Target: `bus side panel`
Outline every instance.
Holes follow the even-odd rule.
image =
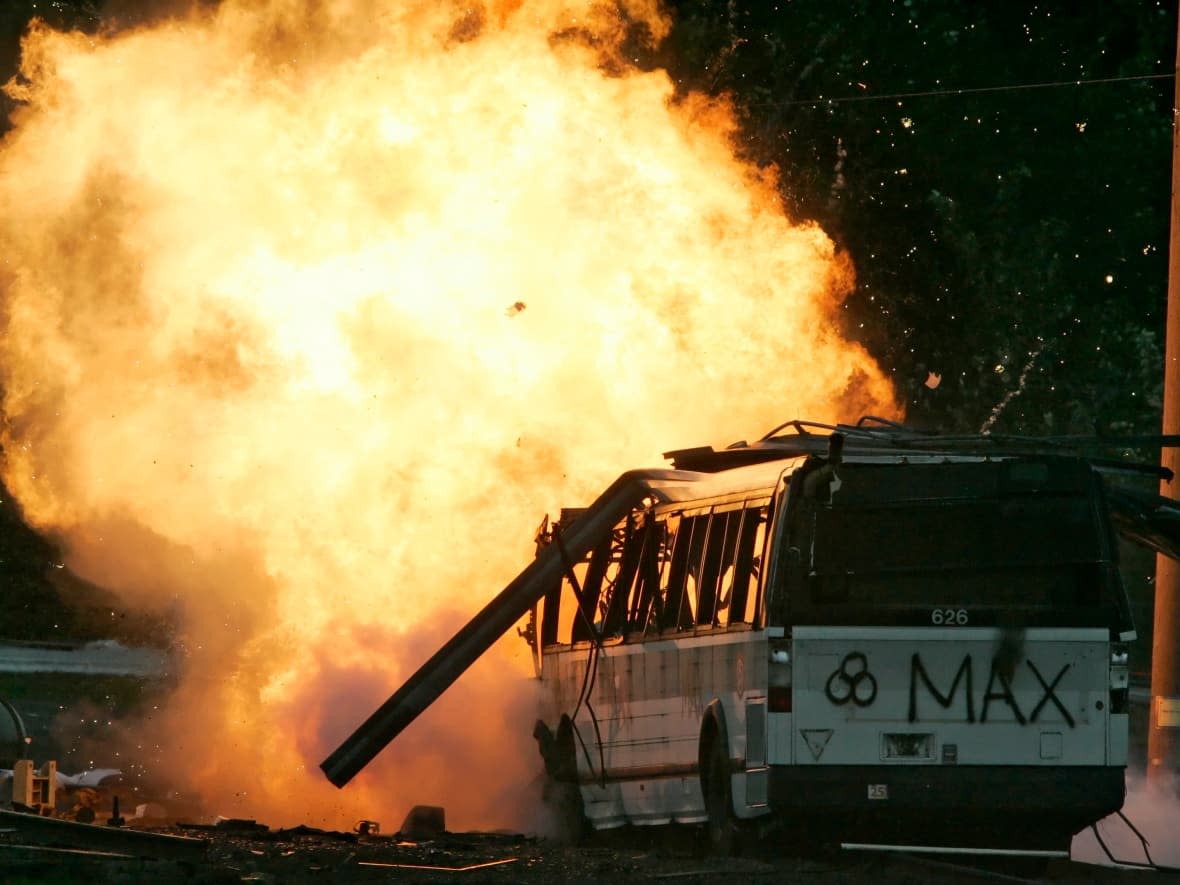
[[[759,758],[750,799],[760,808],[746,808],[746,750],[752,744],[760,757],[765,757],[766,719],[760,708],[765,702],[767,642],[761,631],[707,633],[604,646],[598,655],[589,705],[583,704],[573,721],[579,736],[576,760],[586,816],[597,829],[633,824],[700,823],[707,818],[699,777],[698,757],[703,719],[709,703],[718,698],[722,705],[729,742],[728,753],[735,766],[734,795],[740,817],[766,811],[766,758]],[[572,713],[582,689],[591,650],[588,644],[547,651],[543,666],[558,712]],[[747,733],[747,705],[755,708],[754,725],[759,732],[751,738]]]
[[[1129,756],[1129,745],[1130,741],[1129,728],[1129,715],[1124,713],[1110,715],[1110,726],[1108,740],[1108,748],[1107,752],[1108,764],[1116,766],[1126,766]]]
[[[794,762],[794,738],[795,732],[793,727],[794,717],[792,713],[786,712],[773,712],[768,715],[768,764],[775,765],[788,765]]]

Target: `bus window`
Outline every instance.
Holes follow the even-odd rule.
[[[719,580],[717,603],[714,619],[714,623],[719,626],[727,626],[730,618],[730,605],[732,601],[735,575],[733,563],[729,562],[725,565]]]
[[[567,563],[564,573],[553,582],[544,595],[540,613],[540,643],[542,648],[556,644],[564,645],[592,640],[602,625],[619,569],[619,558],[625,532],[620,529],[605,539],[582,560],[571,565]]]
[[[880,624],[929,623],[937,609],[964,610],[974,626],[1018,622],[1026,626],[1104,626],[1121,630],[1119,607],[1123,593],[1095,498],[1098,492],[1091,475],[1066,465],[999,461],[940,465],[843,465],[841,491],[829,501],[800,496],[792,522],[795,545],[802,550],[803,567],[790,574],[789,618],[792,623]]]
[[[597,611],[601,613],[604,636],[630,636],[701,627],[724,627],[730,623],[748,625],[756,623],[760,609],[757,589],[768,514],[765,500],[755,504],[721,512],[674,513],[658,520],[652,513],[635,516],[627,525],[625,539],[617,536],[611,560],[607,565]]]
[[[580,619],[580,604],[568,574],[562,577],[559,585],[554,588],[546,595],[542,620],[542,644],[567,644],[587,638],[583,634],[584,627],[578,627],[577,623]],[[573,572],[580,588],[584,587],[590,563],[583,561],[573,565]]]
[[[690,627],[694,621],[693,613],[696,599],[702,554],[708,529],[708,514],[681,518],[679,526],[672,541],[672,552],[665,585],[662,589],[663,607],[662,617],[659,623],[659,630],[682,629]]]
[[[558,609],[564,582],[559,576],[549,586],[543,599],[541,610],[540,625],[540,641],[542,649],[557,642],[558,628]]]
[[[609,536],[592,551],[588,565],[584,567],[581,574],[575,569],[581,592],[581,599],[572,603],[578,609],[571,625],[571,642],[589,641],[594,638],[595,625],[598,620],[599,601],[608,571],[611,567],[614,556],[614,548],[613,537]],[[576,588],[571,586],[570,591],[576,596]],[[567,577],[566,582],[571,583]]]
[[[758,586],[767,526],[768,506],[749,507],[744,511],[733,570],[734,579],[728,623],[756,624],[760,616]]]
[[[602,607],[604,613],[602,631],[604,637],[621,635],[624,631],[624,625],[634,601],[634,596],[638,583],[637,578],[647,536],[652,533],[650,519],[643,516],[636,517],[633,513],[627,520],[621,540],[621,549],[612,565],[607,577],[608,585]]]
[[[670,534],[667,521],[657,521],[645,528],[639,554],[638,568],[629,603],[627,620],[624,630],[625,635],[644,634],[649,629],[656,630],[662,611],[662,599],[660,595],[661,573],[666,560]]]
[[[723,616],[727,618],[733,577],[733,566],[742,513],[740,509],[724,512],[714,512],[709,527],[701,569],[696,624],[704,626],[721,625]]]

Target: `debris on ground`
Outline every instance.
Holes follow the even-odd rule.
[[[403,822],[400,832],[406,839],[421,841],[437,838],[446,832],[445,821],[445,809],[438,806],[416,805],[410,811]]]
[[[910,857],[839,853],[785,854],[772,843],[753,848],[738,858],[703,857],[697,827],[629,828],[594,835],[584,845],[571,845],[516,833],[444,832],[431,839],[411,840],[405,833],[383,834],[372,828],[341,832],[302,826],[276,830],[249,819],[224,819],[208,824],[180,824],[148,831],[70,822],[0,811],[0,866],[7,876],[25,881],[138,883],[148,881],[208,885],[233,882],[310,883],[342,882],[507,883],[675,883],[679,885],[719,885],[736,880],[755,884],[802,880],[812,885],[931,883],[986,882],[1013,878],[992,871]],[[1054,860],[1045,877],[1058,885],[1106,882],[1116,885],[1180,885],[1180,876]]]

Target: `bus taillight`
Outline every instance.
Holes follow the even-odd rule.
[[[792,664],[789,638],[771,638],[769,649],[768,684],[768,711],[772,713],[788,713],[792,711]]]
[[[1129,697],[1129,680],[1128,661],[1129,657],[1126,645],[1120,643],[1112,645],[1110,672],[1110,710],[1111,714],[1126,713],[1128,709]]]
[[[768,711],[772,713],[790,713],[792,709],[791,689],[789,686],[785,687],[775,687],[771,686],[768,692]]]

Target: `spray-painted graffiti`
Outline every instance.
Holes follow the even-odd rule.
[[[1003,704],[1008,707],[1016,721],[1022,725],[1036,722],[1048,704],[1052,703],[1071,729],[1075,726],[1074,717],[1056,694],[1057,687],[1070,667],[1069,663],[1064,664],[1052,680],[1047,680],[1031,660],[1024,661],[1042,690],[1042,696],[1027,716],[1020,707],[1011,687],[1014,671],[993,658],[987,683],[981,697],[981,710],[977,720],[971,656],[966,654],[945,693],[937,687],[925,667],[918,653],[914,653],[911,660],[908,719],[911,723],[919,721],[918,708],[919,685],[943,709],[951,709],[955,704],[961,685],[963,689],[966,722],[987,722],[992,703]]]
[[[838,706],[851,702],[859,707],[868,707],[877,697],[878,685],[874,676],[869,672],[866,654],[859,652],[852,652],[844,656],[839,666],[828,678],[825,685],[825,694],[832,703]]]

